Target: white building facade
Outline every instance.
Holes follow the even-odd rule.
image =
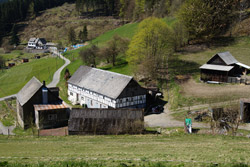
[[[89,88],[87,83],[86,86],[82,85],[77,81],[78,85],[74,83],[74,74],[72,77],[73,79],[68,81],[68,99],[74,104],[78,104],[87,106],[89,108],[144,108],[146,105],[146,90],[140,87],[140,85],[131,77],[110,72],[93,68],[91,68],[87,75],[84,75],[84,71],[82,77],[90,83],[94,78],[93,85],[96,81],[95,76],[97,79],[99,74],[95,73],[100,71],[101,78],[107,74],[100,82],[105,79],[105,85],[101,86],[101,84],[97,84],[97,89],[91,85],[92,89]],[[116,76],[124,81],[122,85],[120,84],[113,80]],[[97,76],[90,74],[92,70]],[[91,67],[82,66],[80,68],[89,68]],[[111,91],[106,91],[108,87]],[[80,73],[84,70],[80,69]],[[98,89],[101,92],[97,92]]]

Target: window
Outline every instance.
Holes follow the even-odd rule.
[[[84,97],[81,97],[82,100],[84,100]]]
[[[70,92],[70,95],[73,96],[73,94],[74,93]]]
[[[49,114],[48,116],[48,120],[52,121],[57,120],[57,115],[55,114]]]
[[[93,101],[91,99],[91,106],[93,106]]]

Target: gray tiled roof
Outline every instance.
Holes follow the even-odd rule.
[[[130,76],[128,76],[112,72],[86,66],[81,66],[68,81],[68,83],[75,85],[100,94],[111,98],[116,99],[121,93],[128,84],[133,78]]]
[[[224,52],[216,54],[228,65],[234,64],[239,62],[234,58],[230,52]]]
[[[35,77],[34,77],[18,92],[17,97],[17,99],[21,105],[22,106],[27,102],[28,102],[31,97],[43,86],[41,82]]]
[[[201,66],[200,69],[214,70],[219,71],[229,71],[235,66],[229,66],[217,65],[209,64],[205,64]]]
[[[29,42],[35,42],[36,40],[36,38],[31,38],[30,37]]]

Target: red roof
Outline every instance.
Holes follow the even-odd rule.
[[[66,105],[62,104],[37,104],[39,105],[34,105],[35,111],[52,110],[57,109],[64,109],[68,108]]]

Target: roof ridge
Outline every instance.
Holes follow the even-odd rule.
[[[129,78],[133,79],[132,78],[134,77],[123,74],[118,73],[111,71],[101,69],[93,67],[86,66],[92,69],[105,72],[110,73],[117,75],[123,76]],[[84,66],[83,65],[83,67],[84,67]]]

